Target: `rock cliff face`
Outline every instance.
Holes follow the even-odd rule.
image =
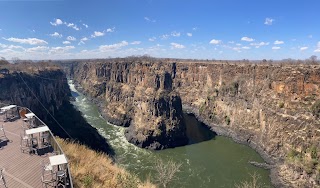
[[[1,102],[9,104],[10,103],[28,107],[35,113],[44,120],[48,120],[49,116],[48,112],[54,115],[58,111],[65,101],[68,101],[70,96],[70,91],[68,85],[66,84],[66,80],[65,76],[63,72],[59,70],[44,70],[37,73],[37,74],[21,72],[17,72],[11,73],[7,75],[2,75],[2,78],[0,78],[0,84],[1,88],[0,99]],[[44,105],[48,111],[43,108]]]
[[[179,146],[187,144],[186,129],[183,124],[182,107],[181,100],[178,94],[172,90],[172,75],[160,66],[151,68],[149,63],[142,63],[138,66],[125,62],[119,62],[107,64],[106,63],[84,63],[74,67],[74,80],[81,85],[85,93],[89,94],[91,97],[100,99],[103,103],[102,110],[102,115],[111,123],[128,127],[126,134],[127,139],[131,142],[141,147],[153,149],[161,149]]]
[[[181,98],[184,109],[195,114],[202,121],[208,125],[219,134],[232,137],[235,141],[249,145],[257,151],[269,163],[275,166],[271,171],[272,182],[278,187],[319,187],[320,179],[319,153],[320,143],[320,125],[319,121],[320,103],[320,92],[319,88],[320,80],[320,65],[278,65],[234,64],[211,62],[159,62],[144,62],[140,60],[132,62],[128,59],[121,59],[107,62],[81,62],[73,66],[74,79],[83,87],[84,92],[95,98],[105,102],[102,108],[104,116],[111,122],[118,125],[130,126],[127,133],[127,138],[132,142],[142,147],[157,148],[161,143],[166,147],[167,143],[160,142],[165,135],[175,142],[180,138],[184,138],[184,128],[180,124],[181,107],[179,103]]]
[[[7,104],[15,104],[29,108],[42,120],[47,124],[55,135],[60,137],[73,139],[79,142],[87,145],[92,148],[100,151],[107,152],[111,155],[113,153],[103,137],[85,121],[80,112],[75,109],[69,101],[71,94],[66,77],[64,72],[57,67],[49,64],[23,64],[19,65],[5,65],[5,68],[10,71],[8,74],[0,74],[0,103]],[[61,125],[67,132],[60,128]]]

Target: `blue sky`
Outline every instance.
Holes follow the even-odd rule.
[[[157,57],[208,59],[282,59],[286,58],[305,59],[313,55],[320,56],[320,34],[319,15],[320,1],[316,0],[301,1],[287,0],[182,0],[96,0],[89,1],[79,0],[19,0],[0,0],[0,56],[9,59],[15,58],[26,59],[60,59],[123,57],[131,55],[142,55],[146,54]]]

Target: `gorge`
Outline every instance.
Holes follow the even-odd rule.
[[[148,92],[154,95],[161,87],[165,92],[169,85],[173,92],[179,93],[184,110],[193,114],[218,134],[230,137],[237,142],[248,145],[257,151],[271,167],[271,173],[272,183],[277,187],[306,187],[319,186],[319,178],[318,153],[320,130],[316,111],[319,94],[319,65],[262,64],[244,63],[180,61],[170,60],[139,60],[129,59],[120,59],[85,61],[66,65],[68,74],[73,76],[75,83],[80,85],[84,93],[98,101],[103,117],[114,124],[127,126],[136,121],[137,115],[142,113],[151,122],[155,123],[157,118],[152,107],[149,102]],[[153,124],[143,127],[132,127],[137,138],[157,136],[153,133],[159,133],[159,127]],[[144,108],[137,109],[138,104]],[[142,94],[147,96],[141,99]]]
[[[178,150],[182,151],[184,147],[176,147],[185,145],[189,142],[187,129],[184,123],[186,117],[183,112],[192,114],[218,135],[230,137],[235,141],[249,146],[259,153],[268,165],[272,184],[276,187],[319,187],[320,174],[319,159],[319,141],[320,133],[319,114],[320,108],[319,95],[320,65],[292,64],[267,64],[216,62],[164,59],[141,59],[123,58],[125,59],[87,60],[55,62],[63,67],[64,73],[56,66],[44,64],[40,65],[30,65],[30,68],[22,70],[16,67],[9,68],[11,74],[2,74],[0,78],[1,91],[0,96],[0,101],[4,103],[13,103],[29,107],[41,117],[50,126],[55,134],[64,137],[69,137],[48,114],[52,114],[74,138],[96,150],[103,151],[112,156],[114,152],[107,142],[111,140],[110,135],[103,135],[102,127],[92,127],[87,114],[83,114],[89,124],[69,101],[71,96],[66,77],[71,78],[80,92],[73,91],[75,99],[84,93],[86,97],[82,100],[91,99],[99,108],[99,113],[109,122],[129,128],[117,128],[113,142],[125,142],[121,138],[125,138],[130,142],[140,147],[159,150],[173,147],[177,148],[162,150],[166,154]],[[220,142],[223,137],[217,136],[215,143],[225,145],[228,141]],[[194,144],[191,151],[197,153],[199,144]],[[136,168],[135,164],[130,164],[127,168]],[[259,157],[252,160],[262,163]],[[206,147],[207,155],[213,155]],[[213,147],[205,142],[208,148]],[[148,152],[143,149],[138,152]],[[140,167],[146,164],[139,163]],[[83,121],[79,125],[78,120]]]

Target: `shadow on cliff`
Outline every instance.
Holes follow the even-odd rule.
[[[187,114],[185,113],[183,114],[184,118],[184,123],[186,127],[186,133],[189,140],[188,146],[189,145],[194,144],[214,139],[217,134],[211,130],[210,129],[208,126],[201,122],[192,114]]]
[[[113,158],[115,153],[112,147],[108,144],[106,139],[98,133],[97,129],[93,127],[85,120],[80,111],[76,110],[70,102],[64,102],[58,111],[54,115],[55,119],[59,122],[68,133],[68,134],[58,126],[56,122],[52,118],[48,118],[47,120],[50,127],[54,134],[60,137],[65,138],[69,138],[69,134],[73,140],[82,144],[86,145],[94,150],[106,153]],[[51,127],[50,125],[55,125]]]

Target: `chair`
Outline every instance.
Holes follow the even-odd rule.
[[[22,127],[25,131],[26,130],[30,128],[28,124],[29,120],[28,118],[24,118],[23,121]]]
[[[4,141],[8,141],[8,139],[5,132],[3,125],[0,127],[0,143]]]
[[[66,181],[67,174],[65,169],[61,170],[59,170],[56,172],[56,176],[57,186],[59,187],[63,186],[61,187],[66,187],[67,182]]]
[[[4,185],[5,188],[7,188],[6,182],[4,178],[3,174],[2,170],[3,172],[3,169],[0,169],[0,180],[1,180],[3,185]]]
[[[42,147],[50,146],[50,134],[47,132],[43,132],[41,135],[41,141]]]
[[[42,174],[41,179],[42,183],[42,187],[46,187],[50,186],[51,187],[55,187],[56,181],[55,176],[53,172],[53,167],[49,164],[44,163],[44,161],[42,161]]]
[[[38,138],[36,137],[31,137],[30,140],[30,145],[31,153],[35,152],[33,153],[38,154],[38,152],[37,148],[39,147]]]
[[[4,122],[5,122],[6,118],[5,111],[1,111],[0,109],[0,120]]]
[[[42,159],[41,167],[42,165],[43,175],[49,174],[47,173],[53,174],[53,166],[49,163],[45,163]]]
[[[20,148],[22,153],[25,153],[23,152],[27,150],[30,154],[31,150],[30,139],[28,135],[20,134]]]

